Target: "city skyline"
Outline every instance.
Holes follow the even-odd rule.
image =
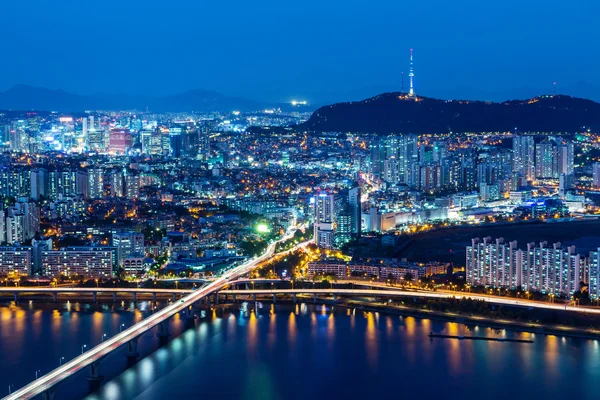
[[[557,1],[531,3],[525,6],[513,2],[482,6],[474,2],[420,4],[383,1],[363,8],[356,3],[331,3],[325,8],[312,1],[299,7],[282,6],[272,2],[241,4],[227,9],[222,4],[202,5],[187,1],[173,8],[156,2],[132,3],[125,5],[70,2],[69,7],[60,8],[38,1],[35,5],[7,4],[2,6],[6,19],[0,30],[0,34],[14,38],[5,45],[13,61],[3,64],[0,76],[0,91],[21,84],[59,89],[80,94],[105,92],[135,94],[164,95],[199,88],[266,101],[286,101],[302,97],[313,103],[357,99],[384,91],[400,91],[403,72],[409,77],[408,53],[411,48],[415,51],[418,93],[441,98],[481,98],[522,97],[523,92],[534,94],[552,93],[555,81],[558,93],[593,91],[600,83],[595,73],[600,66],[600,58],[590,46],[599,36],[593,29],[592,16],[600,13],[600,5],[578,0],[567,5]],[[35,40],[43,34],[46,40]]]

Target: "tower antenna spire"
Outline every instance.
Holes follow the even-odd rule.
[[[409,91],[409,96],[414,96],[414,90],[413,79],[414,75],[413,60],[413,50],[411,47],[410,52],[410,64],[409,77],[410,81],[409,86],[410,84]]]
[[[553,84],[553,88],[554,96],[556,96],[556,84],[557,86],[556,80]]]

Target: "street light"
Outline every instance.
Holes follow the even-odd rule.
[[[64,359],[64,357],[59,357],[59,366],[62,366],[62,363]]]
[[[38,378],[38,374],[42,371],[40,370],[36,370],[35,373],[36,377],[36,381]]]
[[[122,331],[125,326],[125,325],[123,322],[120,326],[120,332],[122,332]]]
[[[107,335],[105,332],[102,336],[102,342],[103,342]]]
[[[85,344],[83,346],[82,344],[81,350],[81,354],[85,353],[84,352],[84,349],[88,346]]]

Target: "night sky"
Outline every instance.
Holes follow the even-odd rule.
[[[230,0],[44,0],[6,1],[0,3],[0,91],[20,83],[80,93],[117,92],[162,95],[198,88],[262,100],[283,100],[305,98],[313,102],[359,97],[368,91],[400,90],[401,70],[407,75],[409,48],[415,49],[416,92],[428,95],[465,97],[478,91],[497,92],[531,87],[551,92],[553,80],[563,88],[582,82],[600,86],[600,30],[597,25],[600,14],[600,0],[412,0],[304,0],[300,1]]]

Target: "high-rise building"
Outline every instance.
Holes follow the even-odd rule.
[[[117,248],[118,259],[120,264],[124,258],[135,258],[144,257],[145,253],[144,250],[144,235],[136,232],[122,232],[112,234],[112,245]]]
[[[103,170],[100,168],[92,168],[88,170],[88,182],[89,198],[93,199],[102,198],[103,196],[103,186],[104,182],[103,175]]]
[[[594,189],[600,189],[600,162],[597,162],[592,165],[593,179],[592,184]]]
[[[131,132],[127,129],[113,129],[110,131],[109,142],[109,151],[111,154],[122,155],[126,154],[133,144],[133,140]]]
[[[407,134],[405,135],[391,135],[384,138],[375,138],[371,145],[371,169],[374,175],[389,183],[407,184],[411,184],[410,179],[411,167],[418,162],[418,135]]]
[[[552,178],[558,178],[558,160],[556,148],[552,142],[548,140],[546,140],[536,145],[535,170],[537,178],[545,179]]]
[[[574,144],[570,141],[565,141],[557,146],[557,158],[558,156],[557,165],[557,174],[560,175],[560,174],[573,175],[574,173]]]
[[[0,245],[1,245],[5,244],[7,239],[6,220],[6,214],[4,210],[0,207]]]
[[[31,194],[31,198],[35,200],[39,200],[43,196],[47,196],[48,176],[48,170],[41,168],[32,170],[30,174]]]
[[[564,249],[560,243],[555,243],[550,249],[545,242],[541,242],[537,247],[535,243],[529,243],[526,250],[518,250],[516,241],[505,244],[502,238],[493,241],[488,237],[482,241],[473,238],[471,246],[467,246],[466,253],[466,281],[471,285],[485,286],[515,289],[520,287],[522,290],[537,291],[559,295],[571,295],[580,288],[580,282],[584,276],[584,263],[579,254],[576,254],[574,245]]]
[[[535,145],[533,136],[523,136],[522,135],[513,137],[513,171],[518,174],[524,177],[527,181],[531,181],[535,179]]]
[[[128,199],[138,199],[140,190],[140,174],[130,171],[125,171],[124,176],[125,189],[124,193]]]
[[[313,198],[314,222],[314,240],[316,245],[323,248],[334,248],[334,232],[335,212],[334,195],[327,193],[319,193]]]
[[[350,211],[351,218],[350,221],[351,230],[350,231],[353,235],[360,236],[362,228],[361,225],[362,210],[361,201],[361,187],[356,187],[349,190],[348,195],[348,200]]]
[[[111,197],[124,197],[124,189],[123,174],[121,170],[113,170],[112,174],[111,172],[110,191]]]

